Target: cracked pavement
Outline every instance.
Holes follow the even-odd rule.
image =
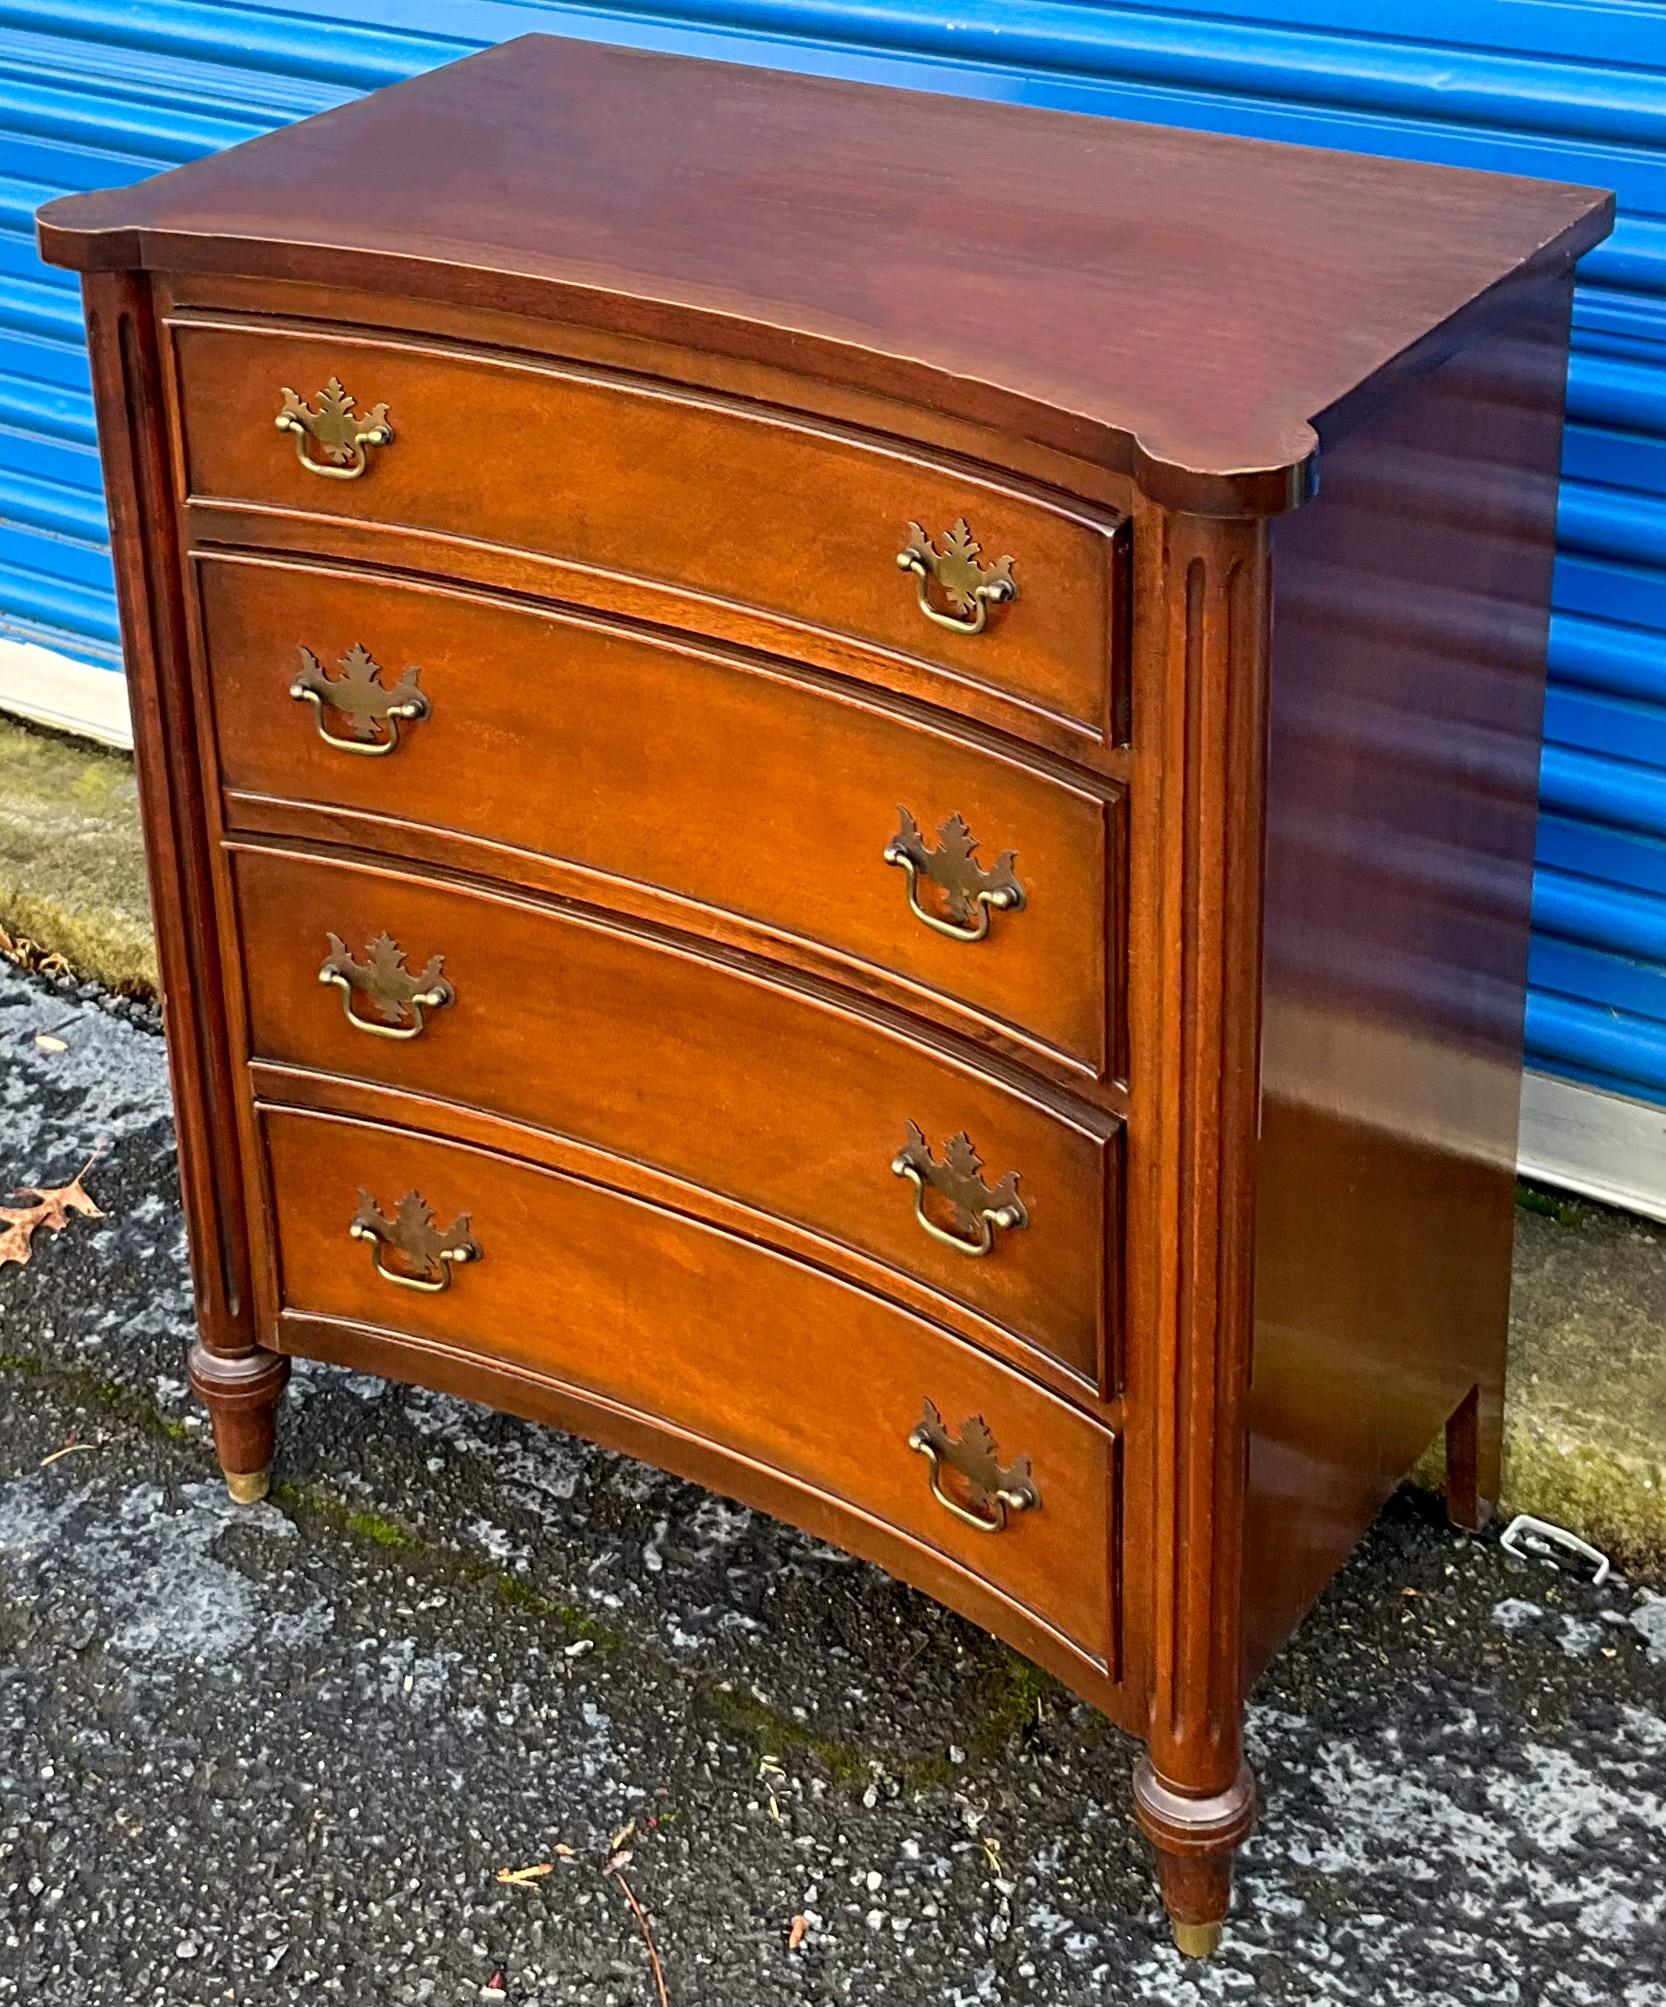
[[[643,1906],[673,2007],[939,2007],[1358,2002],[1384,2007],[1666,2007],[1666,1594],[1616,1578],[1600,1590],[1447,1530],[1429,1501],[1402,1494],[1256,1692],[1250,1736],[1265,1803],[1221,1956],[1188,1966],[1170,1948],[1128,1801],[1132,1746],[1020,1658],[904,1587],[773,1522],[574,1440],[435,1395],[319,1368],[299,1368],[284,1418],[274,1500],[247,1510],[227,1501],[182,1374],[189,1309],[161,1043],[145,1011],[0,968],[0,1167],[6,1184],[63,1183],[97,1147],[87,1186],[108,1217],[39,1236],[32,1262],[0,1277],[0,2003],[476,2002],[654,2007],[658,1991],[626,1887]]]

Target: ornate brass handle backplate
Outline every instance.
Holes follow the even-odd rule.
[[[319,983],[339,989],[344,1017],[358,1030],[382,1038],[401,1041],[415,1038],[425,1029],[425,1013],[447,1007],[456,999],[453,987],[442,977],[443,957],[432,956],[419,973],[409,970],[404,952],[385,930],[369,943],[362,963],[351,954],[342,938],[332,932],[327,935],[328,953],[318,972]],[[381,1021],[360,1015],[354,1008],[354,995],[363,996],[378,1013]]]
[[[976,860],[977,844],[960,814],[951,814],[939,827],[937,849],[929,848],[913,813],[905,806],[899,806],[900,828],[884,850],[884,861],[905,871],[909,908],[925,926],[956,941],[979,942],[988,935],[993,911],[1020,911],[1026,903],[1024,891],[1013,870],[1016,850],[1003,851],[987,871]],[[927,909],[919,899],[920,878],[928,879],[939,891],[945,918]]]
[[[312,705],[318,735],[328,744],[346,753],[375,757],[389,755],[398,749],[400,723],[415,723],[430,717],[431,705],[419,687],[420,670],[408,666],[395,684],[387,684],[384,671],[362,644],[355,644],[339,659],[337,676],[331,677],[311,649],[301,645],[302,668],[288,688],[291,698]],[[325,722],[326,708],[345,719],[345,732],[330,731]]]
[[[928,1459],[932,1496],[961,1523],[982,1532],[997,1533],[1007,1529],[1009,1515],[1040,1508],[1041,1498],[1031,1476],[1031,1459],[1026,1455],[1003,1467],[993,1434],[981,1414],[964,1421],[957,1436],[951,1437],[940,1411],[930,1399],[925,1399],[922,1418],[907,1438],[909,1447]],[[971,1503],[965,1503],[943,1484],[945,1467],[959,1478]]]
[[[372,1195],[361,1188],[358,1207],[348,1229],[352,1238],[369,1243],[376,1273],[393,1285],[427,1293],[440,1293],[450,1286],[455,1265],[481,1260],[483,1252],[471,1236],[469,1215],[460,1215],[442,1232],[428,1203],[415,1189],[404,1195],[391,1219],[382,1213]],[[388,1264],[390,1252],[396,1265]]]
[[[909,1120],[907,1141],[892,1161],[891,1172],[914,1186],[916,1221],[932,1239],[970,1258],[986,1258],[992,1251],[997,1230],[1018,1231],[1028,1227],[1029,1215],[1017,1192],[1018,1174],[1010,1171],[993,1189],[982,1179],[983,1162],[964,1131],[948,1140],[941,1163],[934,1156],[919,1125]],[[927,1214],[926,1203],[928,1190],[945,1203],[952,1215],[957,1231],[939,1225]]]
[[[287,386],[282,390],[282,405],[275,421],[276,429],[294,436],[297,457],[307,470],[322,477],[339,480],[359,479],[367,470],[369,450],[390,445],[395,437],[386,403],[378,403],[361,415],[338,377],[332,376],[319,396],[316,409]]]
[[[945,538],[941,552],[919,523],[909,523],[909,540],[897,557],[898,568],[915,574],[918,608],[934,623],[953,632],[976,634],[984,631],[990,607],[1016,600],[1019,588],[1012,576],[1013,557],[1005,555],[988,568],[979,562],[981,549],[964,518],[958,520]],[[932,583],[954,611],[945,613],[932,603]]]

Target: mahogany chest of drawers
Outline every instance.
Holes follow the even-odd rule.
[[[288,1357],[314,1356],[452,1390],[583,1432],[784,1516],[893,1570],[1029,1652],[1145,1744],[1135,1796],[1183,1949],[1212,1945],[1255,1798],[1240,1746],[1245,1690],[1432,1435],[1447,1428],[1452,1513],[1473,1526],[1496,1491],[1530,858],[1571,265],[1610,220],[1598,193],[528,38],[133,189],[55,202],[40,220],[45,254],[83,271],[157,913],[201,1330],[190,1366],[235,1496],[263,1491]]]

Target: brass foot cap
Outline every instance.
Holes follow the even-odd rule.
[[[1175,1921],[1172,1926],[1174,1944],[1183,1957],[1202,1959],[1211,1958],[1219,1948],[1223,1926],[1219,1923],[1186,1923]]]
[[[233,1501],[242,1505],[252,1505],[266,1498],[270,1488],[270,1468],[258,1472],[248,1473],[225,1473],[227,1489]]]

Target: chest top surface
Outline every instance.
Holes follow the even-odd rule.
[[[1304,493],[1316,418],[1514,273],[1561,268],[1607,233],[1613,200],[1588,188],[1350,155],[529,36],[130,188],[59,200],[41,218],[44,254],[71,267],[249,274],[359,286],[573,320],[812,371],[1017,429],[1135,475],[1161,500],[1234,514],[1279,509]]]

